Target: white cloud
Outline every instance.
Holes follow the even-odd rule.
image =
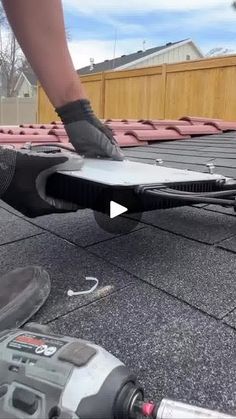
[[[127,0],[87,0],[85,3],[80,0],[63,0],[64,7],[68,10],[76,10],[82,13],[89,14],[98,13],[115,14],[119,13],[120,14],[138,12],[150,12],[160,10],[185,11],[186,10],[197,10],[220,7],[224,7],[225,8],[230,7],[231,2],[226,0],[181,0],[183,1],[175,0]]]
[[[75,68],[77,69],[90,64],[90,58],[94,58],[95,64],[114,57],[114,41],[100,41],[90,39],[92,40],[77,41],[73,41],[69,42],[69,47]],[[128,54],[142,49],[142,39],[124,39],[117,42],[115,57],[117,57],[127,53]],[[148,47],[152,47],[154,45],[148,45]]]
[[[106,42],[94,40],[87,40],[83,41],[75,41],[69,42],[69,47],[73,62],[76,69],[86,66],[90,64],[90,58],[94,58],[95,62],[100,62],[104,60],[112,57],[112,49],[111,42]]]
[[[184,27],[186,32],[190,34],[194,32],[200,33],[201,30],[212,27],[212,26],[216,27],[218,24],[222,31],[222,35],[225,27],[229,30],[229,27],[235,34],[236,30],[236,13],[229,8],[225,9],[216,8],[216,9],[202,13],[193,13],[193,15],[189,14],[188,16],[182,16],[177,19],[166,20],[158,25],[158,27],[153,25],[148,26],[150,31],[154,30],[163,32],[163,31],[167,32],[172,30],[176,30],[180,27]]]
[[[236,13],[230,8],[223,8],[225,9],[216,8],[210,12],[203,14],[200,19],[195,19],[189,20],[189,24],[193,24],[197,29],[197,27],[199,28],[204,26],[206,27],[213,24],[214,25],[219,24],[235,24],[236,22]]]
[[[142,49],[142,43],[145,38],[148,41],[147,48],[163,44],[170,40],[171,33],[180,27],[184,27],[187,36],[194,38],[207,28],[209,29],[218,26],[222,29],[222,40],[211,41],[207,38],[198,45],[205,53],[215,47],[229,48],[235,50],[233,35],[231,42],[224,41],[224,28],[227,28],[227,32],[231,31],[232,35],[236,33],[236,14],[231,7],[232,0],[185,0],[181,1],[175,0],[88,0],[84,3],[80,0],[62,0],[67,11],[74,12],[75,14],[80,12],[97,16],[100,21],[103,19],[113,27],[114,31],[111,35],[110,40],[101,41],[96,39],[78,40],[72,40],[70,43],[70,49],[76,69],[90,64],[89,60],[92,56],[97,63],[108,59],[112,59],[114,54],[114,47],[115,27],[117,30],[118,36],[118,40],[116,52],[116,57],[124,54],[128,54],[136,51]],[[126,15],[130,13],[140,11],[144,12],[159,11],[188,11],[192,9],[193,13],[181,16],[178,20],[171,18],[163,21],[159,21],[157,25],[152,24],[147,26],[146,22],[136,24],[135,20],[129,25],[123,22],[123,19],[118,14]],[[132,39],[128,39],[129,34],[133,34]],[[123,35],[127,39],[119,40]],[[153,38],[152,33],[155,33],[155,39]]]
[[[181,2],[178,0],[122,0],[115,0],[111,1],[105,0],[87,0],[86,6],[79,0],[63,0],[65,8],[65,10],[76,13],[80,12],[92,15],[102,21],[102,20],[118,30],[118,35],[127,35],[131,34],[144,37],[145,39],[153,32],[157,33],[170,32],[177,29],[182,26],[185,28],[185,32],[189,34],[187,37],[205,28],[209,28],[218,24],[222,28],[227,25],[227,29],[231,28],[232,33],[236,33],[236,13],[231,8],[232,0],[184,0]],[[169,20],[159,21],[154,25],[153,23],[147,27],[147,21],[136,23],[136,22],[125,24],[121,16],[117,16],[118,13],[124,16],[135,11],[146,12],[159,11],[171,12],[176,11],[193,11],[187,15],[183,15],[174,20],[171,14]]]

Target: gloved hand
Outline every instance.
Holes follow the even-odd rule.
[[[83,156],[95,158],[97,157],[110,158],[114,160],[123,160],[124,157],[109,127],[106,127],[95,115],[91,107],[90,100],[82,99],[67,104],[61,107],[56,109],[56,111],[64,124],[70,141],[78,153]]]
[[[34,217],[51,213],[62,212],[75,211],[79,208],[71,203],[49,197],[46,193],[46,185],[48,177],[57,170],[73,170],[75,167],[71,167],[69,159],[66,155],[59,152],[54,154],[38,153],[33,151],[21,149],[17,150],[4,148],[0,147],[0,198],[5,202],[28,217]],[[83,166],[83,160],[80,156],[76,156],[76,168],[78,170]]]

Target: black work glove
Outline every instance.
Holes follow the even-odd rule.
[[[72,170],[76,168],[78,170],[83,166],[83,160],[80,156],[76,156],[76,160],[70,164],[70,160],[66,155],[59,152],[51,155],[22,149],[18,150],[4,148],[0,147],[0,198],[5,202],[28,217],[34,217],[47,214],[61,212],[76,211],[79,207],[71,203],[49,197],[46,193],[46,185],[48,177],[57,170]]]
[[[96,158],[96,157],[109,158],[116,160],[123,160],[124,157],[109,127],[105,126],[95,115],[91,107],[89,100],[83,99],[67,104],[56,109],[56,111],[64,124],[70,141],[78,153],[82,156]]]

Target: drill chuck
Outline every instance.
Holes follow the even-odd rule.
[[[215,411],[198,407],[167,399],[163,399],[159,405],[157,405],[151,402],[138,402],[134,408],[136,413],[135,419],[143,418],[152,419],[216,419],[236,419],[236,417],[225,414]],[[134,418],[131,416],[132,419]]]
[[[136,384],[132,382],[128,382],[120,391],[116,400],[114,412],[115,412],[115,419],[138,419],[140,413],[138,408],[139,404],[143,402],[144,398],[143,392],[141,388]]]

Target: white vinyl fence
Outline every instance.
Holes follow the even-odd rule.
[[[24,123],[37,123],[37,97],[29,98],[12,97],[10,98],[0,97],[0,125],[18,125]]]

